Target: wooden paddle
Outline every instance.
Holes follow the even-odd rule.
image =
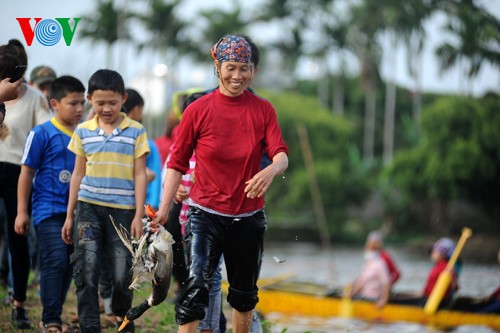
[[[444,296],[452,280],[453,269],[456,262],[465,243],[469,237],[471,237],[472,233],[471,229],[467,228],[463,228],[462,234],[454,251],[446,266],[445,270],[441,272],[425,305],[424,312],[428,315],[433,315],[436,311]]]
[[[353,308],[351,295],[352,291],[352,286],[353,285],[349,284],[344,287],[344,288],[341,302],[339,312],[339,317],[347,319],[352,318],[353,314]]]

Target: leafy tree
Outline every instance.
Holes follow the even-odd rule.
[[[429,231],[450,230],[449,220],[447,215],[449,202],[460,199],[466,200],[483,208],[492,219],[498,219],[500,215],[498,203],[500,199],[500,135],[498,129],[500,125],[500,118],[498,111],[500,104],[500,98],[486,98],[482,101],[460,97],[448,97],[437,100],[435,104],[425,110],[422,116],[422,139],[419,145],[412,149],[399,153],[395,158],[392,166],[387,169],[387,176],[395,187],[403,192],[403,196],[410,202],[428,202],[431,209],[429,221]]]
[[[299,225],[303,227],[315,226],[312,200],[297,130],[298,124],[304,124],[308,130],[310,144],[320,189],[331,233],[338,236],[343,226],[347,212],[345,207],[358,204],[364,200],[369,192],[366,172],[357,161],[353,141],[355,124],[345,118],[333,117],[329,111],[320,105],[314,97],[308,97],[294,93],[272,93],[267,91],[259,92],[260,95],[271,101],[276,109],[285,140],[289,147],[289,168],[282,179],[277,177],[266,196],[268,211],[271,218],[282,221],[288,226]]]

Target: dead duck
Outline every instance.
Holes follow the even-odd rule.
[[[173,263],[172,244],[175,243],[171,234],[161,225],[153,230],[150,227],[150,223],[156,218],[156,214],[149,204],[146,208],[146,216],[143,220],[145,230],[145,234],[137,240],[131,239],[127,230],[121,226],[116,224],[111,215],[110,218],[120,238],[131,253],[133,258],[131,271],[132,277],[132,282],[128,288],[138,290],[141,282],[151,282],[152,286],[152,291],[149,297],[143,302],[128,311],[118,331],[126,327],[129,322],[138,318],[147,310],[151,307],[159,304],[164,301],[168,293],[170,285]]]

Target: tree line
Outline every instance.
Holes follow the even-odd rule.
[[[110,58],[117,41],[126,41],[140,50],[153,49],[167,62],[173,63],[181,57],[189,57],[195,62],[206,63],[207,53],[215,40],[227,32],[247,34],[253,31],[271,31],[271,27],[279,27],[280,37],[251,35],[260,47],[263,67],[257,79],[261,94],[272,101],[276,107],[286,139],[291,148],[290,169],[284,179],[277,179],[268,195],[269,211],[275,221],[289,225],[308,226],[316,219],[309,185],[311,180],[305,167],[297,130],[297,124],[306,124],[319,187],[331,234],[348,236],[381,225],[399,232],[451,232],[461,226],[451,224],[449,215],[451,203],[463,200],[482,210],[482,230],[499,231],[494,221],[499,219],[500,159],[499,118],[496,114],[500,103],[498,95],[492,94],[479,98],[463,96],[444,96],[422,93],[422,57],[429,33],[425,25],[438,15],[445,18],[444,30],[447,37],[434,51],[443,72],[459,66],[464,81],[475,78],[485,62],[500,68],[500,22],[475,0],[357,1],[325,0],[267,0],[249,10],[242,7],[240,1],[233,1],[228,9],[195,9],[194,19],[183,16],[187,0],[165,0],[123,1],[97,0],[95,10],[81,18],[80,37],[107,44]],[[404,47],[407,55],[406,67],[414,81],[411,88],[398,88],[392,74],[382,80],[380,69],[383,52],[394,53],[397,47]],[[296,72],[301,61],[306,58],[318,65],[318,80],[300,80]],[[359,209],[365,202],[375,202],[378,206],[366,218]],[[360,70],[354,76],[349,74],[347,64],[354,57]],[[141,28],[142,34],[131,34],[132,27]],[[333,57],[337,60],[335,67],[328,61]],[[388,39],[390,50],[382,44]]]

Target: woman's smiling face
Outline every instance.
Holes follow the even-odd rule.
[[[248,86],[251,81],[252,76],[253,72],[253,65],[250,63],[237,62],[231,61],[226,62],[222,62],[218,67],[216,61],[216,70],[218,71],[220,84],[220,92],[224,95],[228,96],[233,97],[240,95]]]

